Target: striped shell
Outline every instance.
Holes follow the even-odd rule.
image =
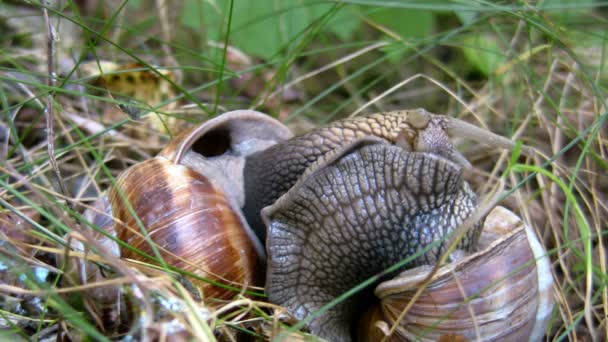
[[[479,251],[440,268],[429,285],[400,322],[397,330],[390,340],[397,341],[436,341],[446,336],[457,336],[468,340],[491,341],[539,341],[543,336],[549,320],[554,303],[552,292],[553,279],[547,255],[531,228],[525,224],[513,213],[502,207],[496,207],[487,217],[481,237]],[[378,335],[380,330],[387,331],[398,318],[416,291],[418,286],[429,275],[430,267],[421,267],[404,272],[395,278],[380,284],[375,291],[380,300],[381,320],[377,319],[378,312],[369,314],[377,318],[371,322],[372,330],[367,336]]]
[[[242,172],[245,156],[290,137],[291,133],[287,128],[267,115],[251,111],[235,111],[222,115],[179,135],[156,157],[134,165],[119,176],[115,186],[107,193],[113,214],[119,221],[115,226],[118,238],[130,245],[121,249],[121,257],[155,265],[162,264],[154,259],[156,249],[164,261],[169,265],[200,277],[189,277],[190,282],[201,290],[203,297],[228,299],[247,287],[259,284],[260,269],[264,261],[263,249],[240,212]],[[231,289],[211,284],[212,282],[228,285]]]
[[[149,237],[156,245],[165,261],[169,264],[194,273],[199,276],[229,284],[239,288],[254,284],[257,260],[256,251],[241,223],[240,219],[228,202],[222,189],[218,188],[206,177],[193,171],[185,166],[174,164],[170,161],[159,157],[138,164],[128,170],[118,179],[117,184],[141,220]],[[153,249],[144,236],[134,216],[129,213],[128,206],[124,205],[117,191],[113,190],[109,194],[115,216],[125,224],[119,231],[118,237],[133,247],[149,255],[154,255]],[[205,297],[229,297],[233,292],[202,282],[196,282],[203,290]],[[128,248],[122,248],[122,258],[141,259],[139,254]]]

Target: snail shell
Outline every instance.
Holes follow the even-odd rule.
[[[131,168],[118,179],[117,183],[139,216],[146,232],[142,233],[135,218],[120,199],[117,191],[110,191],[110,200],[113,204],[114,215],[122,221],[118,237],[132,247],[149,255],[154,255],[153,249],[144,235],[145,233],[155,243],[163,258],[168,264],[186,270],[190,270],[202,277],[220,280],[235,285],[253,285],[257,259],[254,244],[244,228],[239,217],[234,211],[221,188],[216,186],[206,177],[186,167],[161,158],[155,158],[143,162]],[[205,292],[205,296],[222,297],[231,294],[218,287],[209,287],[203,283],[198,284],[211,290]],[[122,258],[141,259],[140,254],[129,248],[121,248]]]
[[[414,340],[419,341],[436,341],[443,335],[462,336],[468,340],[491,341],[539,341],[544,335],[554,304],[552,292],[553,280],[549,259],[531,227],[524,223],[513,213],[503,207],[496,207],[487,217],[480,239],[478,252],[441,267],[433,276],[430,284],[399,323],[398,329],[391,340],[400,341]],[[428,266],[408,270],[396,277],[377,286],[375,293],[380,300],[381,313],[371,314],[383,317],[364,324],[373,330],[364,335],[378,335],[377,327],[391,327],[431,271]]]
[[[277,121],[263,114],[251,111],[235,111],[224,114],[180,135],[156,157],[134,165],[119,176],[114,187],[109,190],[108,197],[114,217],[120,221],[115,227],[119,239],[128,243],[131,248],[121,248],[121,257],[156,264],[160,263],[141,255],[155,256],[153,244],[167,264],[195,274],[200,277],[240,288],[257,284],[258,269],[264,262],[265,255],[261,245],[238,210],[242,204],[242,171],[245,156],[292,136],[290,131]],[[206,298],[228,298],[236,293],[232,290],[212,285],[208,282],[192,279],[192,283],[200,288]]]

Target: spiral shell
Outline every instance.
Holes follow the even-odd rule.
[[[256,276],[264,259],[264,253],[260,243],[252,232],[239,210],[242,200],[239,195],[241,174],[245,156],[291,136],[289,130],[275,120],[263,114],[251,111],[236,111],[222,115],[180,135],[156,157],[134,165],[118,177],[115,187],[111,188],[108,195],[114,217],[121,222],[116,224],[117,237],[130,245],[121,249],[121,257],[158,265],[161,263],[153,259],[156,249],[167,264],[194,274],[202,278],[241,289],[258,283]],[[239,292],[190,277],[191,282],[202,290],[204,298],[219,298],[226,299]]]
[[[432,277],[430,285],[425,289],[400,322],[391,340],[437,341],[443,336],[460,336],[468,340],[493,341],[537,341],[541,339],[547,326],[554,303],[552,292],[553,279],[547,254],[536,237],[533,230],[510,211],[502,207],[496,207],[487,217],[481,237],[479,251],[442,267]],[[381,283],[374,292],[380,300],[381,319],[370,321],[372,331],[367,335],[378,334],[378,329],[387,332],[411,300],[421,282],[425,280],[431,270],[428,266],[408,270],[391,280]],[[368,316],[378,315],[373,313]]]
[[[129,202],[141,220],[150,240],[154,241],[164,260],[169,264],[179,268],[192,271],[202,277],[230,282],[234,285],[253,285],[257,258],[255,249],[238,216],[225,198],[225,193],[206,177],[197,173],[182,165],[176,165],[160,157],[142,162],[131,168],[118,179],[117,186],[124,192],[125,200]],[[115,217],[119,218],[125,227],[119,230],[119,238],[135,248],[149,255],[154,255],[153,249],[144,236],[135,219],[121,199],[117,191],[113,190],[109,196]],[[203,283],[199,283],[204,288],[210,288],[204,295],[214,297],[224,297],[230,293],[218,287],[209,287]],[[141,258],[139,254],[129,248],[122,248],[122,257],[133,259]]]

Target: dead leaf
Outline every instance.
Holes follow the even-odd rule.
[[[85,76],[93,78],[93,84],[107,89],[111,97],[123,102],[118,106],[122,112],[135,120],[144,117],[149,127],[161,132],[175,133],[184,126],[178,123],[177,117],[160,114],[174,111],[178,103],[174,101],[162,106],[161,104],[175,97],[176,93],[171,83],[176,81],[173,71],[158,68],[156,73],[143,64],[133,63],[121,65],[110,61],[93,61],[81,64],[81,70]],[[141,106],[154,108],[154,113],[147,110]]]

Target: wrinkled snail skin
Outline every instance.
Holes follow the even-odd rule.
[[[263,210],[262,216],[268,227],[267,247],[268,259],[266,289],[271,302],[284,306],[299,319],[303,319],[334,299],[373,275],[379,274],[392,265],[414,254],[434,241],[439,240],[462,223],[477,208],[476,195],[462,178],[462,166],[435,154],[420,152],[410,152],[381,139],[359,141],[311,167],[295,185],[272,205]],[[331,341],[350,341],[351,326],[356,319],[360,297],[354,296],[309,323],[310,332]],[[407,265],[407,268],[422,264],[433,264],[445,249],[441,243]],[[461,242],[460,249],[471,250],[475,246],[479,231],[480,223]]]
[[[429,113],[423,109],[408,110],[380,113],[333,122],[301,136],[290,139],[247,157],[244,170],[245,203],[242,209],[248,222],[262,242],[266,242],[266,248],[269,254],[279,255],[277,259],[282,260],[280,253],[285,251],[290,242],[275,234],[269,219],[271,209],[266,210],[266,223],[260,214],[265,207],[278,208],[274,201],[295,196],[294,184],[301,178],[311,179],[309,169],[318,169],[326,157],[361,139],[372,136],[384,139],[389,143],[397,143],[403,153],[413,150],[437,157],[446,162],[451,162],[455,169],[451,171],[460,174],[462,169],[470,166],[468,162],[453,146],[450,137],[454,135],[472,138],[481,142],[488,141],[494,146],[513,147],[513,143],[506,139],[459,120]],[[437,215],[438,208],[433,206],[445,199],[446,194],[439,189],[436,195],[419,199],[421,208],[426,206],[429,212],[418,211],[412,201],[406,209],[411,220],[424,224],[424,218],[430,219],[433,215]],[[343,316],[329,314],[315,321],[322,323],[324,319],[331,318],[332,323],[328,329],[312,323],[311,328],[323,336],[332,336],[331,340],[347,340],[347,320]],[[274,265],[273,256],[269,255],[267,281],[268,293],[271,301],[281,304],[288,295],[278,295],[274,292],[279,290],[281,276],[275,276],[286,270],[279,270],[281,265]],[[308,297],[312,302],[291,303],[286,306],[301,319],[321,302],[325,302],[330,296],[325,295],[323,300]],[[420,168],[414,168],[408,178],[441,188],[441,179],[422,174]],[[377,172],[391,174],[391,161],[385,160],[377,164],[370,164]],[[462,217],[451,215],[442,219],[450,220],[445,229],[451,230],[467,216],[463,212]],[[459,181],[463,188],[461,192],[474,203],[475,195],[459,176]],[[314,206],[327,196],[324,190],[313,202],[301,208],[301,216],[307,213],[306,208]],[[433,229],[418,226],[411,229],[419,229],[422,233],[413,240],[430,238],[433,234],[423,234]],[[370,205],[382,207],[391,198],[379,198],[368,201]],[[376,190],[388,186],[375,183]],[[476,230],[468,241],[475,241]],[[459,202],[450,198],[453,207]],[[397,249],[388,244],[385,249]],[[471,203],[470,212],[476,206]],[[463,205],[468,206],[468,202],[463,200]],[[337,193],[335,198],[345,195]],[[375,242],[374,246],[379,246],[381,242]],[[350,202],[347,196],[344,202]],[[377,273],[384,269],[378,268]],[[325,185],[330,187],[331,182]],[[367,242],[366,247],[372,244]]]
[[[243,210],[248,222],[262,242],[266,240],[266,228],[262,222],[260,215],[261,209],[271,204],[294,185],[304,171],[308,167],[323,155],[359,138],[372,135],[378,136],[390,140],[394,140],[400,131],[410,127],[405,119],[407,115],[406,112],[392,112],[388,114],[378,114],[333,122],[310,132],[249,156],[246,161],[244,175],[245,192],[246,196]]]
[[[432,114],[422,109],[416,109],[379,113],[336,121],[315,129],[308,133],[288,140],[247,157],[244,173],[245,195],[245,203],[243,210],[248,222],[263,243],[266,239],[266,229],[259,214],[263,208],[271,204],[294,185],[303,172],[312,164],[330,151],[334,151],[358,139],[370,136],[382,138],[394,143],[400,136],[404,136],[409,144],[413,145],[417,150],[430,152],[454,150],[445,147],[443,143],[451,145],[451,141],[444,139],[438,139],[427,135],[427,139],[417,139],[417,132],[432,124],[447,127],[446,117]]]

